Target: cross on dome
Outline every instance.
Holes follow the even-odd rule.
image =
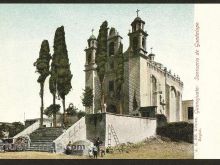
[[[138,16],[138,12],[141,10],[137,9],[136,13],[137,11],[137,18]]]

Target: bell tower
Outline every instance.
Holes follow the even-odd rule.
[[[96,67],[95,60],[97,45],[97,40],[95,36],[93,34],[94,29],[92,29],[92,34],[88,40],[87,39],[88,44],[88,48],[85,49],[86,55],[85,71],[85,87],[88,87],[92,89],[93,91],[93,95],[95,98],[95,94],[96,82],[95,84],[96,76],[96,71],[95,73]],[[89,108],[90,107],[86,107],[85,110],[87,113],[94,113],[95,106],[93,100],[93,105]]]
[[[129,32],[128,37],[129,35],[129,43],[131,49],[132,47],[132,49],[134,53],[134,54],[138,54],[139,53],[145,55],[147,54],[146,47],[146,40],[148,35],[146,31],[144,31],[144,27],[145,23],[138,15],[138,13],[140,10],[135,11],[137,12],[137,16],[131,24],[132,28],[132,32]]]
[[[94,29],[92,29],[92,34],[88,40],[87,39],[88,44],[88,48],[85,49],[86,55],[86,65],[87,69],[88,69],[94,66],[95,62],[95,57],[97,46],[97,42],[96,38],[93,34]]]

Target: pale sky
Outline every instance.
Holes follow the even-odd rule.
[[[20,4],[0,4],[0,10],[0,97],[0,121],[4,122],[23,121],[25,112],[25,119],[36,118],[40,117],[40,98],[39,96],[40,86],[37,80],[39,74],[35,72],[36,68],[32,65],[38,57],[41,43],[46,38],[49,42],[52,55],[53,51],[53,40],[56,28],[63,25],[65,30],[68,54],[71,65],[71,71],[73,75],[72,84],[73,88],[66,98],[66,107],[71,102],[80,109],[84,109],[81,103],[81,98],[84,87],[85,73],[84,75],[85,54],[84,50],[87,45],[87,40],[91,34],[91,29],[95,28],[94,35],[97,36],[99,28],[103,21],[107,20],[110,27],[115,27],[119,34],[123,37],[124,51],[128,48],[128,32],[131,28],[130,24],[136,18],[136,9],[140,10],[139,15],[145,22],[145,29],[148,33],[147,43],[148,53],[151,46],[156,55],[155,60],[161,63],[174,73],[179,75],[184,84],[183,99],[193,99],[194,90],[193,79],[194,67],[193,48],[194,4],[103,4]],[[48,77],[45,83],[45,107],[49,106],[52,102],[52,96],[49,91]]]

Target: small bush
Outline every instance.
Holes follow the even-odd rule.
[[[165,115],[161,114],[156,114],[157,126],[157,127],[161,127],[167,125],[167,119]]]
[[[167,137],[174,141],[185,141],[191,143],[193,143],[193,124],[185,122],[175,122],[171,123],[168,123],[167,125],[159,127],[158,126],[156,131],[158,136],[159,135],[162,136]]]

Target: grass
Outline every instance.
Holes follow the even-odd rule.
[[[127,147],[125,151],[121,152],[117,151],[111,154],[107,154],[103,157],[98,157],[98,159],[193,159],[193,144],[183,142],[179,142],[163,141],[159,139],[155,139],[153,140],[149,140],[141,143],[135,144],[130,145],[130,147]],[[0,153],[0,159],[91,159],[87,156],[81,156],[69,155],[52,153],[40,152],[7,152],[5,153]]]

